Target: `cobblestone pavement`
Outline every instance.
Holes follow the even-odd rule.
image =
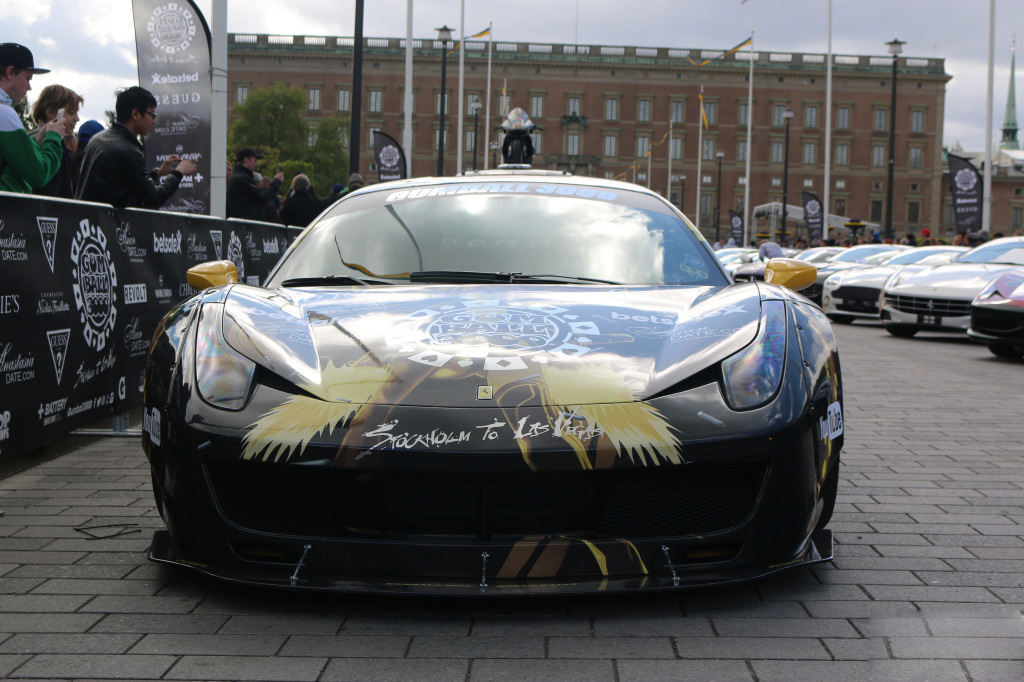
[[[802,568],[749,584],[668,594],[485,601],[300,595],[226,586],[145,560],[151,530],[162,525],[153,507],[148,470],[137,439],[93,439],[0,481],[0,636],[0,679],[316,680],[658,680],[1023,680],[1024,672],[1024,362],[997,360],[984,348],[956,338],[924,335],[911,340],[891,338],[875,325],[838,326],[845,380],[847,437],[839,501],[833,523],[837,541],[835,563]]]

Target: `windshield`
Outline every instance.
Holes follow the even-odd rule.
[[[893,247],[886,245],[871,245],[867,246],[853,247],[834,257],[831,262],[868,262],[869,257],[883,253],[887,253],[894,250]]]
[[[963,255],[957,262],[982,263],[998,263],[1024,265],[1024,240],[1019,239],[996,240],[975,248]]]
[[[269,287],[281,286],[286,280],[340,276],[407,284],[411,273],[429,272],[435,279],[444,272],[544,274],[596,279],[627,284],[725,285],[729,282],[707,247],[681,218],[652,197],[638,193],[565,184],[528,183],[477,185],[438,184],[390,192],[380,191],[342,201],[298,240],[266,283]]]
[[[950,262],[958,253],[959,249],[938,250],[926,249],[913,249],[898,254],[887,262],[888,265],[923,264],[928,265],[940,264]]]
[[[807,262],[814,263],[827,261],[840,252],[840,249],[809,249],[798,254],[795,258]]]

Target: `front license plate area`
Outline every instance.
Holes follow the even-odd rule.
[[[940,326],[942,318],[940,316],[936,315],[918,314],[918,324],[922,325],[935,326]]]

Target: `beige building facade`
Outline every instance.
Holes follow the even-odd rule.
[[[481,110],[476,126],[477,167],[484,168],[484,127],[491,127],[490,142],[501,141],[495,129],[510,107],[522,107],[542,130],[535,133],[535,167],[634,181],[668,197],[693,219],[699,206],[703,232],[714,237],[716,209],[720,208],[722,234],[728,231],[728,209],[743,212],[747,153],[751,160],[750,207],[782,200],[786,152],[786,109],[790,110],[788,145],[788,204],[799,205],[802,191],[811,191],[824,201],[826,66],[824,54],[717,51],[656,47],[544,44],[467,41],[465,65],[462,169],[473,169],[474,119],[467,102],[475,98],[491,106]],[[833,70],[831,213],[874,223],[885,222],[892,63],[890,56],[835,55]],[[893,208],[895,234],[944,226],[944,204],[942,132],[947,75],[943,59],[898,57]],[[309,120],[351,112],[353,53],[351,38],[230,34],[229,39],[229,121],[233,119],[234,105],[254,90],[282,82],[307,92]],[[360,169],[370,183],[376,178],[370,131],[381,130],[401,141],[404,123],[405,39],[367,38],[363,49]],[[438,40],[414,40],[412,148],[406,150],[414,176],[436,175],[439,137],[442,46]],[[445,174],[455,174],[457,166],[458,52],[447,57]],[[702,85],[708,128],[700,133],[699,92]],[[751,56],[753,60],[753,102],[747,98]],[[491,85],[487,87],[489,46],[491,50]],[[747,118],[753,116],[752,135],[748,141]]]

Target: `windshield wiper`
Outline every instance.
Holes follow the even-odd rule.
[[[499,272],[486,272],[442,270],[413,272],[408,275],[411,282],[466,282],[489,283],[548,283],[581,282],[595,283],[616,285],[621,283],[608,280],[590,278],[556,274],[530,274]]]
[[[286,287],[321,286],[348,285],[370,286],[380,284],[392,285],[392,282],[381,280],[366,280],[350,276],[334,275],[305,277],[288,279],[282,282],[281,286]]]

